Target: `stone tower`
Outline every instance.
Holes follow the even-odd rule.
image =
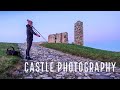
[[[77,21],[74,26],[74,44],[81,45],[83,46],[83,22],[79,21]]]

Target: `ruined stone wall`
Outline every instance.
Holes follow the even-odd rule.
[[[79,21],[77,21],[74,26],[74,44],[81,45],[83,45],[83,22]]]
[[[56,43],[62,43],[62,33],[56,33]]]
[[[68,43],[68,33],[66,32],[62,32],[64,33],[58,33],[49,35],[48,38],[48,43]]]
[[[56,35],[54,34],[52,34],[48,36],[48,42],[51,43],[56,43]]]
[[[68,34],[69,33],[66,32],[62,33],[62,43],[68,43]]]

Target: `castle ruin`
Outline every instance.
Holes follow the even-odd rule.
[[[83,42],[84,44],[83,39],[83,22],[79,21],[77,21],[74,25],[74,44],[78,45],[82,45],[83,47]],[[50,34],[48,37],[48,43],[68,43],[68,33],[66,32],[64,32],[62,33]]]
[[[83,45],[83,22],[79,21],[77,21],[74,26],[74,44],[81,45]]]
[[[62,33],[50,34],[48,37],[48,43],[68,43],[68,33],[66,32],[64,32]]]

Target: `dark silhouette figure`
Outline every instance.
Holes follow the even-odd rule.
[[[32,58],[30,58],[30,54],[29,54],[32,44],[33,39],[33,35],[35,35],[39,37],[41,36],[39,35],[38,34],[34,32],[32,27],[33,23],[31,20],[27,20],[28,22],[27,26],[26,24],[27,30],[26,34],[27,32],[27,43],[26,56],[27,61],[28,60],[32,60]]]

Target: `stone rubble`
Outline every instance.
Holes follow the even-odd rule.
[[[115,68],[115,72],[88,72],[65,72],[61,70],[60,72],[47,72],[31,73],[25,73],[24,70],[24,64],[22,68],[22,69],[17,72],[18,73],[19,71],[20,75],[22,71],[22,76],[23,78],[21,79],[120,79],[120,68]],[[29,60],[23,59],[22,62],[32,62],[30,61],[35,62],[40,62],[38,61],[48,62],[52,62],[50,61],[57,62],[57,61],[61,62],[68,61],[66,62],[75,61],[89,62],[91,61],[95,63],[96,62],[100,62],[100,61],[88,59],[82,58],[84,57],[79,57],[68,54],[63,53],[59,51],[47,48],[37,45],[35,45],[33,44],[31,48],[30,54],[33,59],[34,60]],[[22,55],[24,59],[25,57],[25,51],[26,47],[25,43],[18,44],[19,47]]]

